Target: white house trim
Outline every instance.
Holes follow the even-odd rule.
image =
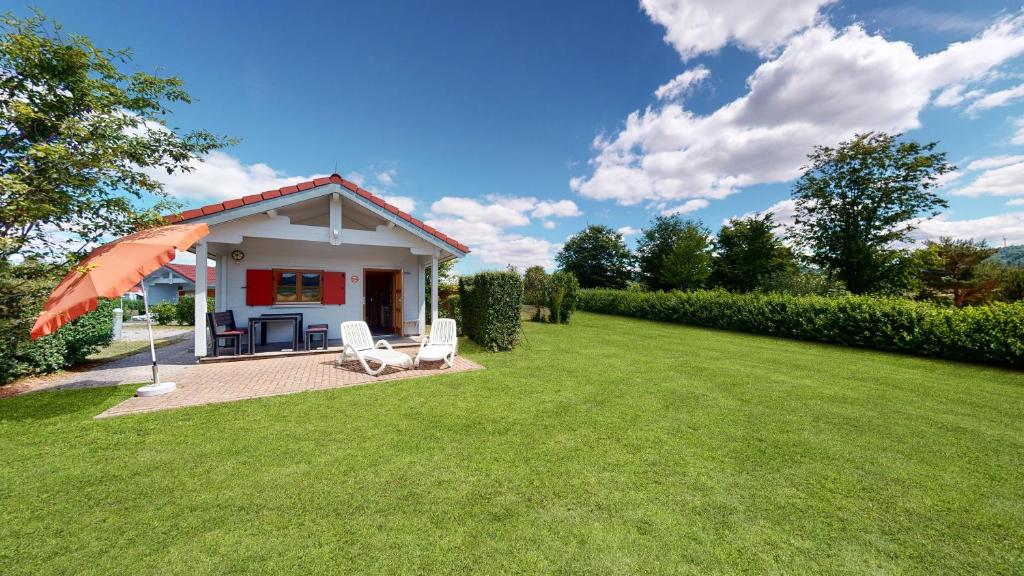
[[[336,194],[358,204],[378,216],[394,223],[410,233],[452,255],[444,255],[441,259],[446,260],[452,256],[461,257],[466,254],[448,243],[411,224],[398,216],[339,184],[329,183],[323,185],[287,195],[260,201],[207,215],[190,218],[188,222],[205,222],[212,227],[235,221],[257,214],[266,213],[273,222],[282,216],[276,216],[276,210],[291,205],[324,196]],[[334,215],[332,210],[331,228],[313,227],[316,231],[305,231],[309,234],[319,234],[331,242],[331,231],[334,225]],[[339,243],[344,242],[344,237],[355,230],[340,228]],[[340,222],[341,208],[339,200],[338,207],[338,222]],[[305,237],[301,239],[312,239]]]

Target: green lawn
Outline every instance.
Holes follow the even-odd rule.
[[[97,421],[91,417],[132,394],[132,387],[35,394],[0,401],[0,574],[85,573],[221,574],[260,571],[267,573],[387,572],[668,573],[1022,573],[1024,564],[1024,374],[1006,370],[580,313],[570,326],[527,324],[525,344],[510,354],[465,350],[487,370]]]
[[[148,340],[120,340],[112,342],[87,358],[87,363],[101,363],[113,361],[145,351],[149,350],[149,344]],[[177,338],[159,338],[159,335],[155,335],[154,342],[154,347],[158,349],[179,341]]]

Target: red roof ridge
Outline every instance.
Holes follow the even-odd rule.
[[[370,192],[334,173],[327,177],[323,177],[280,188],[208,205],[202,207],[164,216],[165,220],[173,224],[240,207],[287,195],[332,183],[340,185],[428,234],[464,253],[471,251],[467,246],[431,227]],[[193,269],[192,278],[193,282],[195,274]]]
[[[192,264],[187,264],[169,263],[164,266],[168,268],[182,276],[195,283],[196,279],[196,265]],[[207,273],[208,285],[211,286],[215,283],[216,269],[215,267],[207,267]]]

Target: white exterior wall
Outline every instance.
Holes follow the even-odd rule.
[[[145,285],[150,306],[151,305],[164,302],[176,303],[178,300],[178,291],[182,289],[186,291],[194,291],[194,284],[183,279],[176,283],[168,283],[163,275],[159,279],[148,277],[143,280]],[[160,274],[167,271],[161,271]]]
[[[342,321],[363,320],[364,287],[364,269],[401,269],[403,273],[403,322],[418,321],[424,304],[421,265],[421,257],[413,255],[409,249],[345,244],[335,245],[324,243],[246,238],[241,244],[211,246],[211,251],[228,254],[235,249],[241,249],[246,255],[239,264],[229,259],[218,270],[218,297],[218,309],[233,311],[237,326],[246,326],[248,317],[269,313],[302,312],[304,325],[325,323],[329,326],[328,338],[340,339],[340,325]],[[286,304],[250,307],[246,305],[246,269],[294,268],[345,272],[346,296],[344,305],[298,304]],[[289,342],[291,337],[289,324],[268,324],[268,342]],[[405,326],[406,334],[413,334],[418,331],[418,323]],[[358,283],[351,282],[354,275],[359,277]]]

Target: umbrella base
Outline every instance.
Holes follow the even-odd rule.
[[[143,397],[155,396],[170,393],[176,389],[176,384],[173,382],[162,382],[158,384],[150,384],[139,388],[136,393],[136,396]]]

